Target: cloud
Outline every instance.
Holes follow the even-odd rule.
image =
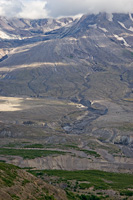
[[[45,10],[46,1],[42,0],[0,0],[0,14],[1,16],[12,17],[28,18],[35,19],[40,18],[44,18],[48,17],[46,9]]]
[[[91,13],[108,12],[108,13],[117,12],[127,13],[129,12],[133,13],[133,0],[47,0],[47,3],[46,8],[48,11],[49,15],[54,16],[52,17],[64,16],[75,15],[81,13]]]
[[[0,15],[4,16],[11,17],[34,18],[57,17],[62,16],[70,16],[79,14],[92,13],[106,12],[110,13],[114,12],[129,13],[127,12],[133,13],[133,0],[0,0]]]
[[[19,17],[20,16],[23,18],[34,18],[32,19],[39,18],[44,18],[48,17],[47,12],[45,8],[47,2],[42,0],[24,0],[23,3],[24,6],[22,11],[19,13]]]
[[[23,3],[22,5],[21,1],[13,0],[0,0],[0,15],[3,16],[13,17],[17,15],[18,13],[22,11],[23,7]]]

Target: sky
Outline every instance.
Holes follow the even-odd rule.
[[[93,13],[96,14],[100,12],[115,13],[113,12],[122,13],[133,13],[133,0],[0,0],[0,16],[13,17],[29,18],[34,19],[50,17],[72,16],[83,14]]]

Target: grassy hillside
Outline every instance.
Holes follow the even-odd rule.
[[[0,162],[0,200],[67,200],[66,195],[64,191],[58,188],[52,186],[37,178],[23,170],[19,168],[9,164],[3,163]]]
[[[124,174],[104,172],[96,170],[84,171],[70,171],[52,170],[34,171],[29,170],[27,171],[16,166],[0,162],[0,200],[60,200],[100,200],[104,199],[109,200],[117,199],[121,200],[125,199],[132,200],[133,191],[132,193],[133,186],[133,175],[129,174]]]
[[[127,199],[133,196],[133,190],[132,192],[133,186],[133,175],[129,174],[113,173],[100,171],[96,170],[82,171],[71,171],[51,170],[44,170],[42,171],[31,171],[31,173],[38,177],[40,177],[44,179],[47,179],[47,181],[52,183],[52,184],[65,189],[67,191],[68,199],[84,199],[88,200],[99,199]],[[83,197],[81,194],[84,194]],[[85,194],[86,197],[84,197]]]

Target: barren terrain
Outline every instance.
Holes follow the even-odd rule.
[[[47,182],[63,189],[67,188],[65,194],[69,199],[82,200],[82,194],[99,195],[98,198],[113,199],[122,199],[132,195],[132,184],[122,186],[123,190],[115,186],[107,185],[115,182],[115,176],[113,180],[101,178],[104,187],[104,191],[98,190],[97,178],[92,185],[83,177],[82,182],[76,175],[74,170],[100,170],[100,177],[107,175],[105,171],[109,172],[122,173],[121,177],[128,176],[124,173],[132,174],[133,170],[133,41],[133,34],[132,30],[133,24],[131,14],[112,14],[111,22],[106,13],[100,13],[96,15],[85,15],[78,19],[69,18],[33,20],[19,19],[6,19],[0,18],[0,128],[0,164],[4,162],[18,166],[22,168],[31,169],[30,173],[32,173],[42,179],[46,178]],[[54,176],[51,174],[53,169],[58,170],[67,170],[67,175],[73,171],[74,175],[73,180],[66,182],[61,174],[66,172],[60,171]],[[14,198],[9,196],[8,188],[6,194],[7,199]],[[98,193],[104,193],[107,188],[108,192],[101,197]],[[50,177],[46,175],[50,169]],[[18,198],[23,199],[20,193]],[[94,171],[94,175],[98,172]],[[45,170],[45,175],[42,170]],[[41,170],[38,172],[34,170]]]

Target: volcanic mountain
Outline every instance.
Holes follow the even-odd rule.
[[[0,114],[1,122],[0,137],[5,138],[5,146],[10,141],[27,141],[35,143],[54,144],[57,149],[61,147],[57,145],[72,145],[74,142],[82,150],[95,150],[100,156],[101,160],[92,156],[92,162],[98,163],[95,168],[112,170],[112,162],[116,171],[126,170],[128,165],[129,172],[132,168],[131,158],[133,154],[132,148],[133,144],[133,119],[132,112],[133,92],[132,88],[133,84],[133,14],[115,14],[100,13],[96,15],[92,14],[84,15],[78,19],[69,18],[33,20],[25,19],[12,19],[0,18],[0,51],[1,55],[0,64],[0,80],[1,110]],[[67,165],[67,159],[73,163],[77,163],[80,156],[88,159],[85,154],[80,155],[78,150],[77,157],[70,159],[71,155],[56,158],[52,164],[48,164],[46,168],[56,168],[67,169],[71,166],[72,169],[87,169],[92,167],[88,164],[82,165],[73,164]],[[29,167],[30,163],[19,160],[10,162],[19,164],[19,166],[24,165]],[[47,160],[31,162],[37,167],[41,166],[36,163],[52,163]]]

